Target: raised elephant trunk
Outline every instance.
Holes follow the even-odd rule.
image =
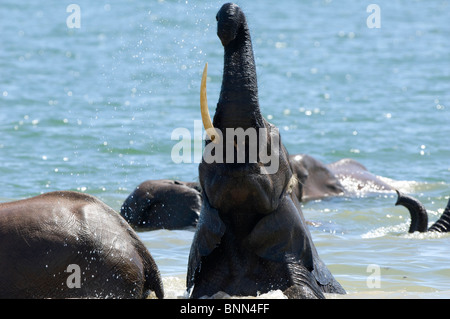
[[[219,146],[209,145],[205,150],[203,159],[208,163],[230,163],[249,164],[255,169],[261,170],[265,174],[273,174],[281,167],[288,166],[287,159],[280,157],[279,149],[284,147],[280,145],[278,129],[263,118],[259,108],[256,70],[250,34],[244,13],[236,4],[226,3],[219,11],[216,17],[217,21],[217,34],[224,47],[224,64],[222,84],[220,95],[213,122],[210,117],[207,102],[206,86],[207,68],[206,64],[203,73],[200,94],[201,113],[204,127],[211,140]]]
[[[416,231],[423,232],[431,231],[440,232],[450,232],[450,198],[444,212],[441,216],[439,220],[434,223],[429,229],[428,226],[428,215],[426,210],[424,206],[416,199],[410,196],[403,194],[398,191],[396,191],[398,195],[397,201],[395,205],[401,205],[407,208],[410,213],[411,217],[411,224],[409,229],[409,233],[412,233]]]
[[[219,136],[215,128],[220,129],[221,133],[225,134],[226,128],[260,128],[264,127],[264,121],[259,108],[256,70],[250,34],[245,16],[237,5],[233,4],[226,4],[218,13],[216,17],[218,23],[217,34],[221,41],[224,47],[224,64],[222,84],[220,95],[215,114],[213,124],[211,121],[208,109],[206,91],[206,85],[207,63],[203,72],[200,97],[203,124],[211,140],[217,144],[219,141]]]
[[[250,127],[257,128],[264,127],[264,122],[259,108],[256,70],[250,34],[245,16],[240,8],[234,4],[226,4],[218,13],[216,17],[217,21],[217,34],[221,41],[224,47],[224,62],[223,77],[220,95],[213,122],[215,127],[225,132],[225,128],[233,128],[242,127],[244,130]]]
[[[427,232],[428,221],[428,217],[427,212],[424,206],[416,199],[410,196],[403,194],[397,190],[396,190],[398,197],[397,201],[395,204],[396,206],[401,205],[407,208],[411,216],[411,224],[408,232],[413,233],[416,231],[423,232]]]
[[[445,209],[439,220],[434,223],[429,229],[429,231],[446,232],[450,232],[450,198]]]

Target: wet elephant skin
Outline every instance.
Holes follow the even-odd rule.
[[[147,180],[139,185],[125,200],[121,208],[120,213],[134,229],[141,231],[146,231],[158,229],[167,229],[171,230],[178,229],[195,228],[198,220],[201,207],[201,192],[198,183],[193,183],[170,180]]]
[[[158,298],[163,298],[164,294],[161,278],[157,267],[149,252],[126,221],[115,211],[94,197],[86,194],[62,191],[48,193],[27,199],[0,204],[0,298],[146,298],[152,290]]]
[[[230,295],[251,296],[277,289],[281,290],[291,298],[324,298],[324,292],[346,293],[320,259],[312,241],[297,199],[292,193],[292,171],[289,164],[289,156],[281,141],[276,151],[276,141],[280,141],[278,129],[263,118],[259,109],[255,64],[249,31],[245,16],[241,9],[235,4],[224,4],[217,14],[217,33],[224,48],[224,67],[221,91],[213,122],[214,129],[224,132],[230,128],[265,130],[265,145],[277,156],[278,170],[274,173],[265,174],[267,165],[260,161],[252,162],[247,158],[244,163],[206,162],[204,156],[199,168],[199,179],[202,191],[202,209],[189,256],[187,279],[187,288],[191,298],[198,298],[224,292]],[[235,155],[239,148],[249,146],[236,144],[231,150]],[[207,140],[205,149],[217,142]],[[223,135],[222,145],[226,145],[228,137]]]

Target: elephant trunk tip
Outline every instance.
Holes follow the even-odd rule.
[[[404,194],[397,190],[396,191],[398,196],[397,201],[395,204],[396,206],[401,205],[408,209],[411,217],[411,224],[409,229],[409,233],[412,233],[416,231],[423,232],[427,232],[428,222],[428,217],[427,212],[424,206],[416,199],[410,196]]]
[[[217,24],[217,34],[223,46],[225,47],[237,37],[239,30],[241,26],[246,24],[246,20],[245,16],[240,8],[237,4],[233,3],[225,3],[218,12],[216,16]]]
[[[400,203],[400,199],[403,195],[399,190],[395,189],[395,190],[397,194],[397,200],[395,204],[395,206],[397,206],[401,205]]]

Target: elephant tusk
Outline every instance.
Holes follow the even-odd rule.
[[[213,126],[209,113],[207,101],[206,84],[207,72],[207,68],[208,64],[206,63],[204,68],[201,82],[200,99],[201,113],[203,124],[204,127],[207,133],[211,140],[215,143],[219,143],[219,136]]]

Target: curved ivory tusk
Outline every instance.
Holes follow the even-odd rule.
[[[208,64],[206,63],[204,68],[201,82],[200,99],[201,113],[203,124],[204,127],[207,133],[211,140],[215,143],[219,143],[219,136],[213,126],[209,113],[207,101],[206,86],[207,72],[207,68]]]

